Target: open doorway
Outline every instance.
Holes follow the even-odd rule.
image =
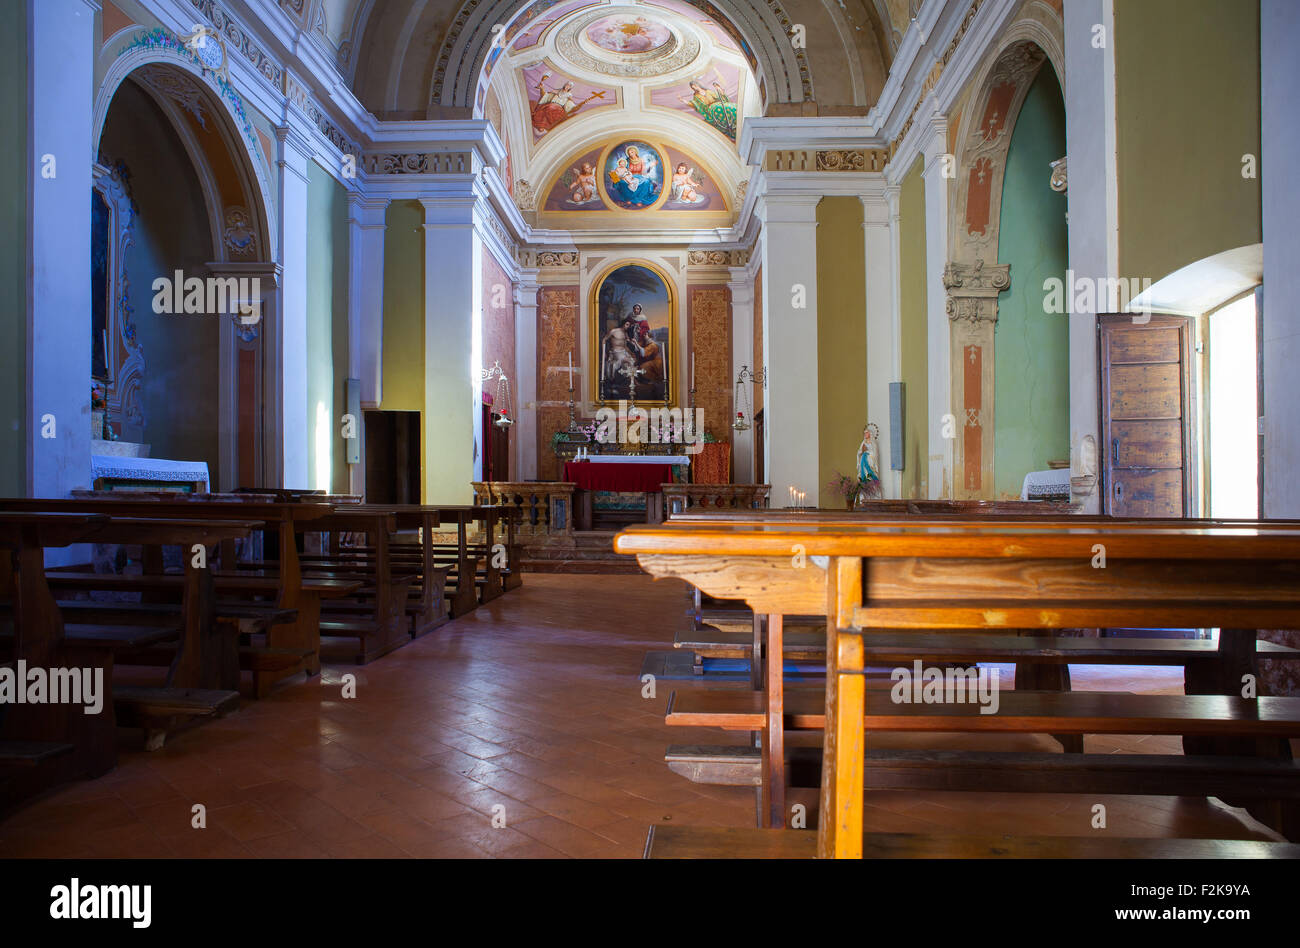
[[[420,504],[421,424],[421,413],[417,411],[391,411],[369,410],[364,412],[365,430],[365,485],[367,502],[377,504]]]
[[[1207,514],[1213,518],[1255,518],[1260,516],[1258,421],[1258,326],[1256,294],[1251,293],[1210,313],[1207,318],[1207,349],[1205,367]]]

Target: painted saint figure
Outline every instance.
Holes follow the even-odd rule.
[[[705,89],[700,82],[693,80],[688,84],[693,94],[689,97],[682,97],[682,101],[692,106],[703,120],[735,142],[738,120],[737,105],[731,100],[717,79],[712,83],[713,89]]]
[[[609,330],[602,341],[602,381],[611,382],[616,389],[620,390],[626,385],[629,395],[636,376],[642,374],[637,364],[640,360],[641,350],[636,340],[638,333],[637,319],[630,314],[622,320],[620,324]]]
[[[539,97],[530,103],[531,119],[534,130],[540,135],[544,135],[577,112],[584,105],[596,98],[603,98],[606,93],[602,90],[596,90],[581,101],[575,101],[572,81],[567,81],[560,88],[548,90],[545,86],[545,81],[550,75],[544,73],[534,88],[539,92]]]

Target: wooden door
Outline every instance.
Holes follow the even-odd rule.
[[[1196,517],[1194,398],[1191,382],[1192,321],[1186,317],[1153,315],[1143,324],[1128,314],[1099,316],[1101,388],[1101,425],[1104,455],[1104,512],[1116,516],[1145,517]]]

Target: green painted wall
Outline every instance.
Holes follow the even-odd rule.
[[[1116,0],[1114,17],[1117,118],[1117,152],[1120,277],[1157,280],[1208,255],[1262,241],[1260,178],[1242,179],[1243,154],[1260,155],[1259,0]]]
[[[314,162],[309,165],[308,186],[307,307],[308,394],[310,434],[310,480],[312,487],[319,487],[316,468],[318,424],[323,425],[329,446],[331,477],[328,486],[333,492],[346,492],[349,482],[341,420],[346,405],[344,387],[348,364],[347,312],[348,304],[348,206],[346,190]],[[324,405],[323,422],[317,406]]]
[[[394,201],[387,207],[386,222],[384,275],[383,378],[382,409],[388,410],[422,411],[424,406],[423,360],[424,344],[424,260],[423,237],[424,207],[417,201]]]
[[[200,182],[181,141],[151,98],[132,82],[123,82],[110,106],[99,146],[102,161],[123,161],[131,175],[130,187],[139,212],[135,222],[134,242],[126,255],[129,296],[145,360],[142,405],[145,421],[143,440],[150,444],[151,457],[206,461],[214,479],[219,471],[218,413],[219,395],[219,319],[206,315],[157,314],[153,310],[153,281],[182,269],[186,278],[207,276],[206,264],[215,258]]]
[[[6,183],[0,194],[0,496],[26,496],[27,490],[26,322],[27,318],[27,195],[28,181],[27,100],[28,84],[27,33],[27,4],[14,4],[9,12],[7,27],[0,36],[0,122],[7,131],[0,142],[0,179]]]
[[[903,179],[899,200],[900,224],[900,347],[902,380],[905,384],[905,464],[900,481],[904,498],[926,497],[928,484],[928,376],[925,202],[922,162],[918,160]]]
[[[1048,164],[1065,154],[1065,108],[1054,70],[1048,65],[1041,69],[1026,98],[1015,125],[1008,153],[1001,207],[998,262],[1010,264],[1011,287],[999,297],[998,320],[995,333],[994,464],[996,497],[1019,497],[1025,473],[1046,468],[1048,460],[1069,458],[1069,354],[1067,317],[1043,312],[1044,281],[1050,277],[1064,279],[1068,256],[1065,194],[1052,191],[1048,183]]]
[[[855,477],[856,453],[867,417],[865,298],[865,257],[862,203],[857,197],[824,197],[817,207],[817,277],[819,493],[819,506],[834,508],[844,506],[844,497],[826,489],[837,473]]]

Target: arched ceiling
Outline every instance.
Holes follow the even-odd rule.
[[[865,115],[881,94],[898,39],[910,20],[910,8],[919,0],[677,0],[682,17],[712,21],[701,28],[721,46],[728,35],[748,62],[762,101],[763,114]],[[355,95],[379,119],[465,119],[481,111],[482,77],[505,51],[498,36],[512,44],[535,25],[574,5],[563,0],[332,0],[342,6],[355,2],[353,39],[340,45],[340,63],[346,52]],[[796,27],[802,27],[803,47],[791,41]],[[331,0],[311,0],[328,8]]]
[[[483,115],[494,123],[508,148],[511,180],[526,180],[539,189],[584,154],[616,139],[651,139],[684,154],[691,167],[702,167],[729,198],[748,173],[734,147],[745,118],[759,114],[759,91],[740,43],[708,16],[680,0],[570,0],[551,9],[516,32],[493,63],[483,98]],[[715,200],[713,211],[726,210]]]

